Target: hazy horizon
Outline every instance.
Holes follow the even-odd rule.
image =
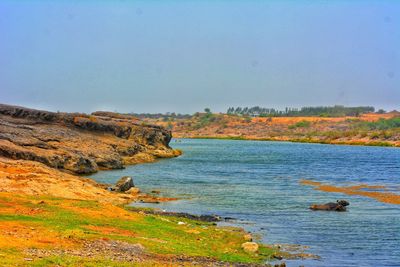
[[[153,113],[161,112],[192,113],[208,107],[214,112],[225,112],[229,106],[256,106],[276,108],[331,105],[370,106],[387,110],[400,109],[400,16],[400,1],[184,1],[16,1],[0,2],[0,33],[2,37],[0,44],[0,103],[18,105],[55,111],[84,112],[107,110],[120,112]]]

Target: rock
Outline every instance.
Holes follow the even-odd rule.
[[[132,177],[128,176],[125,176],[119,179],[114,187],[115,189],[115,191],[121,192],[125,192],[132,188],[134,185]]]
[[[129,161],[140,155],[141,162],[150,162],[159,157],[176,157],[176,152],[168,146],[171,139],[171,132],[160,126],[144,124],[131,116],[111,113],[100,113],[91,115],[74,113],[51,112],[8,105],[0,104],[0,156],[13,159],[35,161],[42,163],[54,169],[63,170],[76,174],[85,174],[94,173],[101,169],[121,169],[126,164],[137,163]]]
[[[257,243],[253,242],[246,242],[241,245],[241,246],[244,251],[250,253],[256,253],[258,251],[259,247],[259,245]]]
[[[221,221],[221,217],[217,215],[197,215],[181,212],[171,212],[164,210],[146,210],[147,215],[148,214],[153,214],[167,216],[171,216],[176,217],[185,218],[198,221],[210,222],[214,222]],[[139,199],[139,202],[146,203],[154,203],[154,201],[150,201],[153,199]],[[174,199],[163,198],[161,199],[172,200],[176,200]],[[155,198],[155,200],[159,199],[160,198]]]
[[[185,225],[187,223],[179,221],[178,224],[179,225]]]
[[[216,215],[200,215],[199,218],[200,221],[213,222],[222,221],[222,218],[220,216]]]
[[[134,195],[138,194],[140,191],[140,189],[136,187],[131,187],[130,189],[126,191],[126,193]]]
[[[246,234],[243,236],[245,241],[252,241],[252,235],[250,234]]]
[[[337,200],[337,202],[335,203],[331,202],[324,204],[314,204],[310,206],[310,209],[315,210],[334,211],[346,211],[346,206],[350,205],[349,204],[349,202],[345,200]]]

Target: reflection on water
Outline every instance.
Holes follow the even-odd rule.
[[[264,243],[279,243],[298,244],[310,246],[309,253],[315,253],[322,257],[321,261],[300,261],[290,262],[288,266],[297,266],[301,264],[308,266],[395,266],[400,264],[400,206],[378,202],[373,199],[361,196],[317,191],[308,186],[300,185],[299,181],[303,179],[344,186],[355,184],[384,185],[390,188],[400,188],[400,149],[393,148],[342,146],[277,142],[212,140],[185,140],[170,144],[184,151],[184,155],[178,158],[163,160],[156,163],[131,166],[125,169],[98,173],[92,177],[102,182],[114,182],[123,175],[133,175],[137,187],[149,192],[153,189],[159,189],[165,195],[183,197],[180,201],[159,204],[154,206],[167,210],[203,214],[215,213],[224,216],[237,218],[244,228],[260,234]],[[334,201],[340,198],[346,199],[350,202],[349,211],[344,213],[328,212],[313,212],[308,209],[310,204]]]

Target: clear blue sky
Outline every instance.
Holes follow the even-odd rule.
[[[209,107],[214,111],[223,111],[230,106],[250,106],[257,105],[275,108],[338,104],[351,105],[372,105],[388,109],[400,109],[400,1],[232,1],[67,1],[1,0],[0,5],[0,102],[54,110],[90,112],[96,110],[108,110],[124,112],[173,112],[190,113]]]

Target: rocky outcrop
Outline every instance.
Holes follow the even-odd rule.
[[[180,154],[170,148],[171,132],[162,127],[146,124],[133,117],[104,112],[90,115],[77,113],[66,113],[37,110],[22,107],[0,104],[0,156],[13,159],[18,159],[41,162],[49,167],[78,174],[84,174],[93,173],[101,169],[116,169],[123,168],[127,164],[152,161],[162,157],[173,157]]]

